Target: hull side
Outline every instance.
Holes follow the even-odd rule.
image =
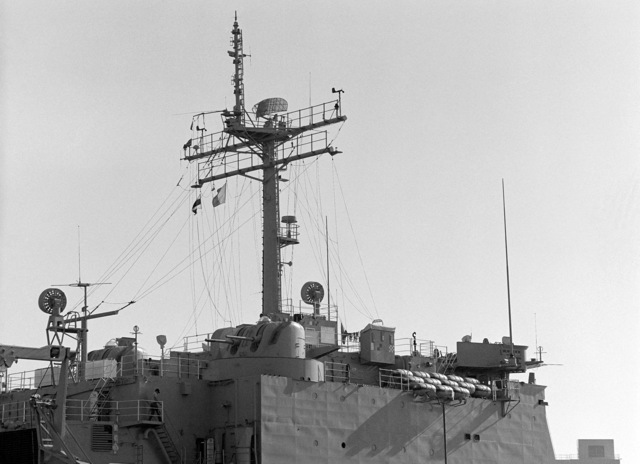
[[[314,383],[279,377],[263,376],[261,380],[261,416],[260,441],[262,462],[305,463],[321,464],[330,463],[409,463],[422,462],[428,455],[430,463],[444,462],[444,433],[442,404],[426,402],[416,402],[412,393],[378,387],[336,383]],[[445,405],[447,460],[448,464],[479,463],[543,464],[555,462],[546,420],[545,406],[537,402],[544,399],[544,387],[524,384],[519,403],[503,416],[503,403],[474,398],[459,406]]]

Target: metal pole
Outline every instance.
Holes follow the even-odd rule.
[[[511,359],[514,359],[514,349],[512,329],[511,303],[510,296],[509,262],[508,255],[507,234],[506,211],[505,191],[504,184],[504,179],[502,179],[503,208],[504,227],[505,245],[506,269],[507,288],[508,300],[508,308],[509,330],[509,334],[511,349]]]
[[[134,352],[135,372],[136,377],[138,374],[138,352],[137,348],[138,344],[137,339],[139,331],[139,328],[136,324],[133,328],[135,340],[134,341]]]
[[[161,349],[161,357],[160,372],[160,376],[163,377],[163,371],[164,353],[164,346],[162,346]]]
[[[327,320],[331,321],[331,317],[330,313],[331,309],[330,302],[330,275],[329,252],[329,241],[328,224],[328,220],[325,216],[326,234],[326,239],[327,261],[327,295],[328,309]]]
[[[84,292],[84,305],[82,309],[83,316],[84,316],[81,322],[81,331],[82,335],[81,346],[81,356],[79,370],[79,381],[83,381],[86,379],[85,374],[85,369],[88,358],[88,352],[87,354],[88,344],[88,333],[87,312],[88,308],[87,301],[87,289],[88,285],[82,285]],[[81,285],[80,283],[77,285]]]
[[[265,315],[281,312],[280,303],[280,250],[278,240],[278,216],[279,212],[278,203],[278,172],[273,162],[276,156],[275,145],[272,140],[263,145],[263,158],[265,165],[263,172],[263,233],[263,306],[262,311]]]
[[[444,463],[447,464],[447,445],[446,424],[446,417],[445,406],[444,402],[440,404],[442,404],[443,420],[443,433]]]

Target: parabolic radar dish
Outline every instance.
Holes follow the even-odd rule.
[[[253,110],[255,113],[257,118],[265,117],[271,114],[280,112],[284,112],[288,110],[288,103],[285,99],[276,97],[274,98],[269,98],[265,99],[254,105]]]

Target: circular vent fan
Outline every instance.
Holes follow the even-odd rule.
[[[321,302],[324,297],[324,290],[321,284],[317,282],[308,282],[303,285],[301,292],[301,297],[304,302],[308,304],[312,304],[317,305]]]
[[[50,288],[45,290],[40,294],[38,302],[39,308],[44,312],[50,314],[54,313],[54,311],[60,313],[65,309],[67,302],[66,296],[62,290],[55,288]]]

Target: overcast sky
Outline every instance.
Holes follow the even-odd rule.
[[[514,340],[533,350],[538,342],[550,366],[535,371],[539,383],[547,385],[548,417],[556,454],[575,453],[578,438],[613,438],[624,462],[640,461],[636,443],[640,400],[637,338],[640,327],[640,175],[638,158],[640,117],[640,7],[636,1],[340,1],[140,2],[0,1],[0,344],[44,345],[46,316],[37,309],[37,296],[48,286],[78,281],[78,246],[80,242],[82,281],[112,283],[95,287],[89,306],[105,301],[98,311],[116,309],[132,299],[138,301],[119,315],[91,323],[90,350],[141,326],[141,343],[153,354],[159,353],[154,336],[165,333],[171,346],[181,346],[183,335],[209,332],[226,323],[254,322],[260,310],[259,225],[258,185],[247,179],[228,180],[227,204],[212,211],[210,189],[203,189],[204,209],[196,216],[189,211],[197,193],[188,187],[193,169],[180,159],[193,113],[232,107],[232,64],[227,54],[235,9],[244,32],[246,107],[268,97],[286,97],[292,110],[332,99],[331,87],[343,88],[343,109],[349,120],[331,135],[342,154],[290,167],[281,213],[299,216],[302,244],[285,255],[285,295],[297,304],[299,288],[308,280],[325,281],[323,239],[318,238],[327,218],[331,232],[332,296],[349,331],[358,331],[375,317],[396,328],[397,339],[413,333],[453,350],[463,334],[495,341],[508,334],[501,181],[506,185]],[[141,258],[120,255],[132,243],[148,252]],[[65,286],[70,308],[77,307],[79,289]],[[226,236],[244,224],[249,231],[232,240]],[[212,281],[208,296],[197,285],[201,279]],[[209,132],[219,128],[216,115],[206,120]],[[157,233],[157,240],[140,239],[139,232]]]

